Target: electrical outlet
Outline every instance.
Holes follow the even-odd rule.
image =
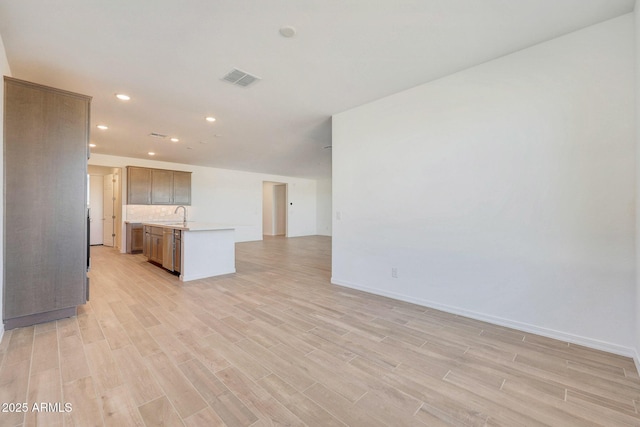
[[[398,278],[398,273],[397,268],[393,267],[391,270],[391,277],[394,278]]]

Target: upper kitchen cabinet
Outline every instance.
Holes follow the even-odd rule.
[[[191,205],[191,172],[175,171],[128,166],[128,204],[159,205]]]
[[[88,242],[87,235],[87,160],[89,136],[90,97],[11,78],[5,76],[4,122],[4,300],[3,320],[6,330],[76,315],[78,305],[86,303],[88,292],[87,269]]]
[[[187,172],[173,171],[173,204],[178,205],[191,205],[191,172]]]
[[[127,203],[130,204],[137,204],[146,205],[151,204],[151,169],[135,167],[127,167],[127,185],[128,189],[127,196],[128,194]]]
[[[173,204],[173,194],[174,190],[173,181],[173,171],[156,169],[151,169],[151,204],[156,205],[168,205]]]

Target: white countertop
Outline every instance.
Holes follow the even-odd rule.
[[[142,222],[143,225],[156,226],[154,227],[170,228],[185,231],[204,231],[227,230],[232,230],[236,228],[231,225],[220,224],[204,222],[192,221],[187,221],[186,223],[180,222]]]

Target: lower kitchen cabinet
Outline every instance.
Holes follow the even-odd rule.
[[[143,252],[144,238],[144,232],[143,227],[141,223],[126,223],[127,241],[127,253],[133,254]]]
[[[161,264],[163,263],[163,229],[160,227],[144,226],[144,231],[143,254],[151,261]]]
[[[149,234],[150,232],[150,227],[148,226],[144,226],[143,229],[143,255],[148,258],[150,254],[150,245],[151,243]]]
[[[133,228],[131,233],[132,245],[131,244],[132,253],[138,253],[142,251],[143,243],[143,229],[141,225]]]
[[[145,255],[149,261],[179,276],[180,280],[184,282],[222,275],[235,273],[235,227],[208,223],[192,222],[190,223],[144,223],[145,235]]]

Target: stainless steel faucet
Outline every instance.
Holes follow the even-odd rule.
[[[187,221],[187,212],[185,206],[184,206],[180,205],[182,206],[177,206],[174,212],[174,214],[177,214],[179,209],[182,208],[183,210],[183,223],[186,223]]]

